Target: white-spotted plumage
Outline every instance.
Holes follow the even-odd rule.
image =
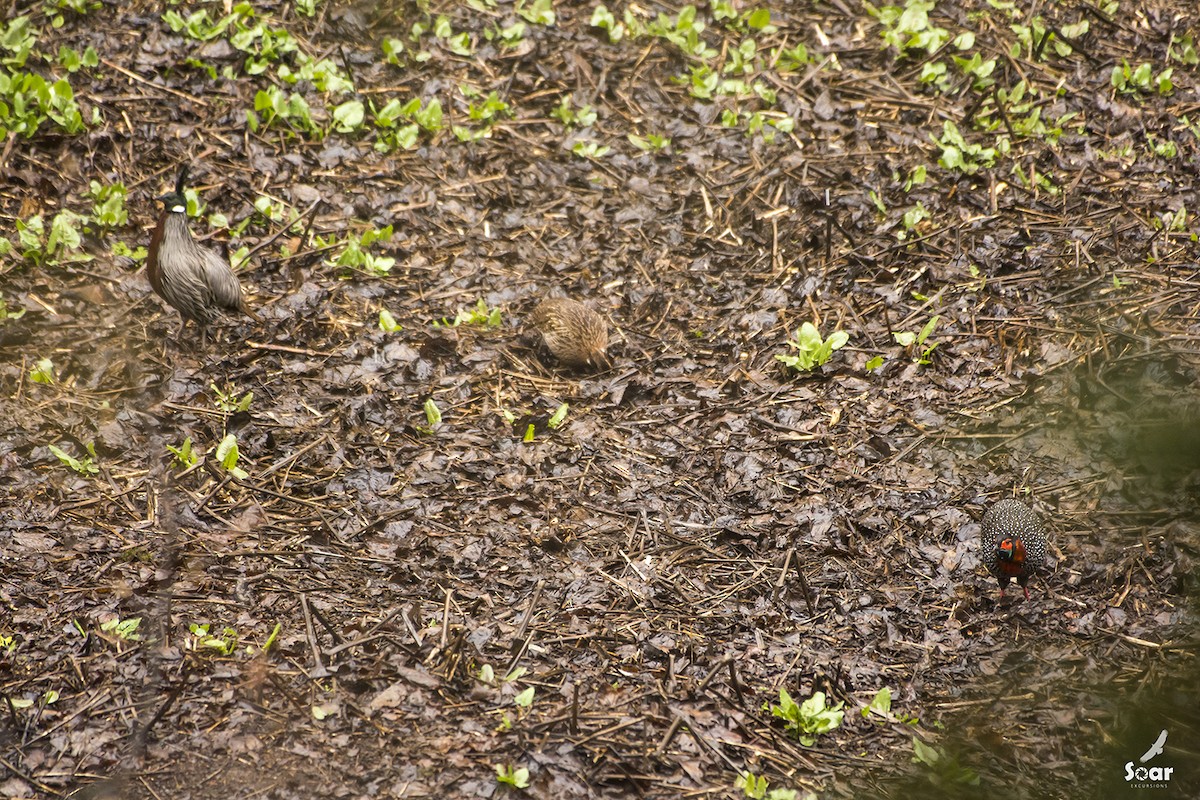
[[[981,525],[981,537],[985,563],[991,573],[999,582],[1002,596],[1006,587],[1014,577],[1022,587],[1027,599],[1029,595],[1027,584],[1031,577],[1045,565],[1047,541],[1044,527],[1038,515],[1021,501],[1009,498],[996,503],[985,513]]]

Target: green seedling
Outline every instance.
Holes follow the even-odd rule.
[[[397,322],[391,312],[386,309],[381,309],[379,313],[379,328],[386,333],[393,333],[403,330],[402,326]]]
[[[592,106],[586,104],[577,109],[574,108],[570,95],[563,95],[558,106],[550,112],[550,116],[560,121],[565,127],[583,128],[590,127],[597,120],[597,115]]]
[[[799,43],[791,48],[780,47],[771,54],[777,70],[784,73],[799,71],[813,62],[804,43]]]
[[[405,48],[402,40],[391,37],[387,37],[381,42],[381,47],[386,63],[398,66],[402,66],[402,58]]]
[[[924,764],[928,769],[928,777],[933,784],[941,788],[948,788],[965,785],[975,786],[979,785],[979,775],[975,770],[961,765],[957,759],[940,748],[925,744],[914,736],[912,762]]]
[[[831,706],[827,704],[824,692],[817,692],[798,706],[784,688],[780,689],[779,704],[774,706],[767,704],[774,716],[784,720],[786,731],[797,739],[805,746],[812,746],[819,735],[838,728],[842,723],[844,715],[841,702]]]
[[[943,149],[937,163],[945,169],[958,171],[968,174],[975,174],[979,169],[992,166],[998,155],[997,148],[967,143],[957,127],[953,122],[946,120],[943,126],[943,136],[939,139],[930,138]]]
[[[1186,66],[1195,66],[1200,64],[1200,55],[1197,51],[1193,36],[1189,34],[1173,36],[1167,51],[1168,59],[1177,61]]]
[[[287,139],[300,134],[319,141],[323,136],[323,130],[314,122],[308,102],[296,92],[287,95],[275,85],[267,88],[259,91],[255,94],[254,109],[246,112],[247,125],[252,133],[256,133],[261,129],[275,129],[281,131]]]
[[[362,272],[369,275],[382,276],[388,274],[395,264],[395,259],[388,256],[376,256],[367,249],[379,242],[389,242],[393,234],[392,224],[380,229],[371,228],[359,236],[351,234],[342,242],[336,256],[326,262],[332,266],[341,267]],[[338,242],[336,236],[332,236],[327,239],[316,235],[315,242],[318,248],[337,248]]]
[[[279,65],[276,72],[281,81],[290,85],[305,81],[312,83],[318,91],[341,95],[351,94],[354,90],[354,84],[336,64],[327,59],[315,59],[298,50],[294,55],[294,67],[283,62]]]
[[[526,789],[529,785],[529,769],[522,767],[513,768],[513,766],[496,764],[494,766],[498,783],[512,786],[519,789]]]
[[[330,704],[325,704],[321,705],[314,705],[310,707],[310,712],[314,720],[321,721],[338,713],[338,709],[336,705]]]
[[[209,652],[227,656],[234,652],[238,643],[238,635],[236,630],[227,627],[223,629],[220,635],[210,633],[210,625],[193,623],[189,625],[190,636],[185,643],[185,649],[194,652]]]
[[[514,704],[518,707],[524,709],[528,709],[532,706],[535,696],[536,690],[534,686],[529,686],[514,697]]]
[[[486,30],[484,34],[489,41],[498,41],[504,48],[513,48],[517,46],[523,41],[527,28],[526,23],[518,21],[509,26],[502,28],[497,24]]]
[[[862,717],[866,719],[873,713],[881,717],[886,720],[890,717],[891,701],[891,693],[889,687],[883,687],[877,693],[868,706],[864,707],[861,712]]]
[[[870,15],[876,18],[884,28],[881,35],[885,47],[894,47],[898,52],[898,58],[905,58],[911,49],[933,54],[949,41],[950,35],[946,29],[931,24],[928,13],[935,8],[934,0],[908,0],[904,6],[888,5],[877,8],[868,2],[864,2],[864,6]]]
[[[42,358],[37,361],[30,372],[30,380],[35,383],[47,385],[53,385],[55,382],[55,367],[52,361],[47,358]]]
[[[248,473],[237,465],[240,454],[236,436],[232,433],[226,435],[217,446],[215,455],[222,467],[232,476],[243,481],[249,477]]]
[[[60,45],[56,61],[70,73],[73,73],[84,67],[93,68],[99,65],[99,57],[97,52],[90,44],[82,54],[66,45]]]
[[[373,103],[371,107],[378,136],[375,146],[376,151],[390,152],[396,149],[411,149],[416,147],[421,131],[436,133],[443,128],[443,112],[439,100],[433,99],[424,107],[420,98],[414,98],[403,104],[397,99],[392,99],[381,108],[376,109]]]
[[[111,255],[115,258],[128,258],[134,261],[144,261],[147,256],[147,249],[143,246],[139,246],[135,249],[131,249],[124,242],[118,241],[114,241],[111,245],[110,249]]]
[[[431,398],[425,401],[423,408],[427,425],[423,428],[418,428],[424,433],[433,433],[440,425],[442,421],[442,415],[434,400]]]
[[[558,429],[565,421],[569,408],[569,404],[563,402],[548,420],[547,424],[550,429]]]
[[[1170,95],[1174,90],[1174,85],[1172,80],[1173,68],[1168,67],[1154,76],[1153,69],[1149,63],[1144,63],[1133,69],[1126,60],[1122,59],[1121,64],[1113,67],[1110,80],[1113,87],[1125,94],[1156,91],[1161,95]]]
[[[902,241],[905,239],[908,232],[913,232],[921,222],[931,217],[930,213],[919,200],[914,207],[905,212],[902,218],[903,231],[898,232],[898,238]]]
[[[122,620],[116,617],[101,624],[100,629],[102,632],[126,641],[139,641],[142,637],[137,632],[141,622],[141,618],[139,617]]]
[[[24,66],[37,41],[37,31],[31,24],[29,15],[20,15],[11,19],[7,25],[0,25],[0,64],[18,69]]]
[[[124,184],[119,182],[111,185],[103,185],[94,180],[89,183],[89,195],[93,201],[91,220],[97,230],[107,230],[122,227],[128,223],[128,216],[125,208],[126,190]]]
[[[709,46],[701,36],[706,26],[704,22],[697,17],[697,8],[693,5],[686,5],[673,17],[660,12],[655,20],[646,26],[646,32],[653,36],[663,39],[677,47],[685,57],[707,61],[717,56],[718,51]]]
[[[316,8],[320,0],[297,0],[294,4],[297,12],[303,16],[310,17],[316,16]]]
[[[499,328],[502,320],[502,313],[499,307],[490,308],[484,299],[480,298],[474,307],[459,310],[453,320],[445,318],[433,322],[433,327],[458,327],[463,325],[480,326],[492,329]]]
[[[252,13],[248,6],[239,5],[237,9],[213,22],[206,8],[194,12],[186,18],[176,11],[170,9],[164,13],[162,18],[174,33],[181,33],[188,37],[198,41],[209,41],[222,37],[228,28],[247,13]]]
[[[594,10],[589,23],[593,27],[599,28],[605,31],[611,44],[615,44],[621,41],[629,30],[626,24],[617,20],[604,4],[599,4]],[[630,12],[626,9],[625,15],[630,17]]]
[[[249,646],[245,649],[248,654],[253,655],[257,652],[265,654],[269,651],[277,639],[282,629],[282,623],[276,623],[270,635],[261,647],[256,650],[253,646]]]
[[[609,153],[611,148],[600,144],[594,141],[585,139],[577,141],[572,145],[571,151],[578,157],[588,159],[595,160],[603,157]]]
[[[332,129],[339,133],[351,133],[362,129],[365,119],[365,107],[362,101],[356,100],[349,100],[335,107],[332,113]]]
[[[915,345],[918,349],[922,348],[936,327],[940,319],[940,315],[934,315],[917,334],[910,331],[893,331],[893,337],[898,344],[907,348],[911,348]],[[930,364],[929,356],[938,345],[936,342],[921,350],[916,363],[923,364]]]
[[[479,669],[478,679],[483,683],[490,686],[494,686],[498,685],[497,679],[492,665],[485,664]],[[522,677],[528,671],[523,667],[516,667],[500,680],[505,683],[510,683]]]
[[[669,152],[671,145],[671,139],[657,134],[649,134],[642,136],[631,133],[626,138],[636,147],[645,152],[656,153]]]
[[[180,447],[176,448],[170,445],[166,445],[167,449],[173,456],[173,460],[172,465],[182,469],[189,469],[194,466],[198,461],[198,455],[193,449],[192,440],[187,436]]]
[[[19,319],[25,315],[26,309],[10,310],[6,301],[0,297],[0,325],[9,321]],[[53,366],[51,362],[50,366],[52,375]],[[34,379],[31,372],[31,380]],[[1,251],[0,255],[4,255]]]
[[[714,0],[711,4],[711,14],[715,21],[725,23],[727,28],[744,33],[751,31],[766,33],[774,33],[777,29],[771,22],[770,11],[766,8],[756,8],[739,13],[732,0]]]
[[[1147,134],[1148,141],[1155,155],[1160,157],[1169,159],[1177,156],[1178,152],[1177,147],[1174,142],[1168,139],[1158,141],[1152,135]]]
[[[798,371],[810,371],[828,362],[834,351],[844,346],[849,340],[849,335],[843,331],[836,331],[824,340],[815,325],[805,321],[793,337],[785,343],[796,351],[794,355],[784,354],[777,354],[775,358],[789,368]]]
[[[35,215],[26,220],[17,219],[18,247],[23,258],[38,266],[89,261],[92,257],[79,251],[82,241],[82,228],[86,218],[69,210],[63,210],[54,217],[47,235],[42,215]]]
[[[740,774],[735,780],[735,789],[741,789],[745,796],[757,800],[800,800],[798,791],[784,788],[768,789],[769,782],[766,776],[757,776],[747,771]],[[816,796],[808,792],[802,800],[816,800]]]
[[[239,398],[236,397],[236,389],[231,385],[227,384],[224,390],[218,388],[215,383],[210,383],[210,387],[214,394],[216,407],[221,411],[227,413],[236,413],[249,411],[254,396],[252,391],[246,393]]]
[[[878,369],[883,365],[884,361],[883,357],[880,355],[876,355],[870,359],[864,364],[864,368],[868,371],[872,371]]]
[[[99,473],[99,469],[95,462],[96,457],[94,443],[88,443],[84,446],[88,453],[82,460],[74,458],[62,449],[52,444],[48,445],[48,449],[57,457],[59,461],[80,475],[89,476]]]
[[[1182,233],[1187,231],[1188,213],[1185,207],[1180,207],[1177,211],[1173,212],[1169,211],[1165,212],[1154,219],[1156,229],[1165,230],[1172,233]],[[2,319],[3,311],[3,304],[0,300],[0,319]]]
[[[530,23],[545,26],[554,26],[556,19],[552,0],[533,0],[526,5],[522,0],[518,0],[516,7],[517,14]]]

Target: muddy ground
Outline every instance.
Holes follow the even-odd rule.
[[[373,5],[255,3],[221,29],[140,4],[6,4],[6,20],[27,14],[34,42],[22,67],[9,34],[2,69],[70,79],[85,129],[71,133],[52,119],[6,138],[0,156],[0,232],[15,246],[0,259],[3,436],[0,440],[0,795],[155,798],[740,797],[746,771],[802,797],[1189,797],[1200,791],[1200,675],[1195,662],[1200,296],[1197,244],[1196,8],[1185,3],[1015,6],[945,2],[887,46],[888,23],[854,3],[771,3],[770,28],[748,3],[702,5],[691,27],[678,5],[629,4],[630,24],[615,44],[583,2],[526,5],[435,2]],[[206,344],[151,292],[140,261],[163,193],[188,163],[203,211],[191,225],[211,245],[255,250],[240,277],[264,323],[227,318]],[[1017,494],[1043,513],[1052,534],[1050,565],[1029,587],[1002,598],[980,562],[978,519],[990,501]],[[554,292],[584,299],[614,323],[610,369],[561,370],[522,324],[537,299]],[[126,185],[128,220],[91,221],[77,248],[20,240],[17,221],[93,212],[89,182]],[[843,724],[804,746],[771,714],[781,691],[845,704]],[[803,321],[850,340],[813,372],[788,372],[776,357]],[[445,117],[401,142],[380,118],[388,101],[439,101]],[[1125,782],[1123,772],[1164,730],[1172,778],[1153,791]],[[308,103],[311,123],[293,106],[247,112],[273,86]],[[355,261],[345,241],[390,224],[395,232]],[[323,60],[350,86],[286,77]],[[56,55],[64,44],[99,60],[70,74]],[[961,168],[941,145],[949,121],[963,134]],[[215,453],[230,433],[238,445],[237,475]],[[892,692],[889,713],[860,714],[882,688]],[[455,318],[482,303],[500,324]],[[170,455],[188,437],[197,460],[187,467]],[[388,64],[385,40],[404,44]]]

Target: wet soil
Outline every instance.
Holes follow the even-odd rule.
[[[100,63],[70,76],[89,130],[7,137],[0,158],[0,232],[16,243],[15,221],[90,208],[89,181],[127,185],[129,222],[84,237],[85,262],[31,264],[18,248],[0,258],[0,297],[21,316],[0,322],[0,511],[0,794],[6,797],[254,798],[477,797],[738,797],[744,771],[805,797],[1143,797],[1123,774],[1165,728],[1174,778],[1154,796],[1187,797],[1200,790],[1194,602],[1198,551],[1200,292],[1195,220],[1200,142],[1195,66],[1171,56],[1199,26],[1187,4],[1045,6],[1033,41],[1020,45],[1026,10],[942,2],[929,18],[996,64],[981,86],[954,64],[951,43],[935,55],[884,47],[876,17],[838,1],[772,7],[773,30],[740,29],[702,5],[709,64],[726,64],[749,35],[760,57],[741,78],[778,94],[695,98],[677,78],[700,62],[661,36],[609,38],[590,23],[595,5],[557,1],[553,26],[532,24],[511,48],[486,34],[521,20],[512,4],[318,4],[311,18],[290,4],[256,3],[258,18],[350,76],[353,95],[280,81],[278,64],[300,67],[294,52],[255,75],[225,36],[200,42],[172,30],[157,7],[106,4],[54,27],[40,6],[26,8],[40,31],[35,53],[94,46]],[[205,343],[151,292],[140,262],[111,250],[147,244],[160,195],[187,162],[205,210],[192,227],[211,244],[256,250],[240,277],[263,321],[224,319]],[[259,90],[297,91],[326,128],[338,103],[439,98],[446,121],[407,150],[382,151],[374,128],[324,135],[245,121]],[[1050,565],[1029,587],[1002,597],[982,564],[978,521],[989,502],[1016,494],[1032,503],[1051,529]],[[571,371],[553,363],[525,323],[536,301],[554,293],[583,299],[613,324],[609,368]],[[846,704],[843,724],[805,747],[770,712],[781,691]],[[849,344],[812,373],[788,372],[776,357],[803,322],[849,333]],[[972,145],[1009,148],[970,173],[938,166],[947,121]],[[384,274],[335,263],[346,239],[391,224],[394,236],[367,249],[396,263]],[[1110,75],[1123,62],[1173,68],[1173,92],[1116,90]],[[597,113],[593,126],[568,128],[552,114],[565,96]],[[428,32],[440,13],[474,44],[469,56]],[[795,123],[767,142],[752,112],[778,112]],[[500,324],[447,324],[482,301]],[[524,792],[497,782],[496,766],[529,770]],[[73,472],[48,446],[82,460],[93,446],[95,474]],[[232,433],[242,475],[223,466],[215,448]],[[512,114],[472,119],[493,90]],[[777,50],[804,43],[809,60],[789,69]],[[1024,81],[1034,100],[1020,109],[1000,95]],[[669,137],[664,152],[643,152],[629,135]],[[890,713],[860,714],[882,688],[891,690]],[[168,452],[187,438],[199,460],[181,467]],[[950,65],[941,91],[920,77],[934,63]],[[643,24],[679,6],[628,6]],[[918,333],[937,317],[924,343],[901,344],[894,332]],[[406,45],[395,65],[380,50],[389,36]],[[49,358],[55,381],[33,381],[37,360]],[[572,151],[587,141],[612,148],[592,159]],[[129,637],[104,623],[138,619]],[[382,309],[401,327],[381,330]]]

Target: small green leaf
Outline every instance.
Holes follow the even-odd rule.
[[[427,424],[430,429],[436,428],[442,422],[442,415],[438,407],[432,398],[424,402],[424,408]]]

